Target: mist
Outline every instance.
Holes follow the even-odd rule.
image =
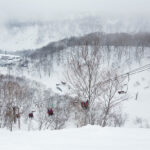
[[[105,32],[109,33],[116,32],[149,32],[150,20],[150,10],[149,8],[150,4],[150,0],[0,0],[0,50],[6,50],[13,51],[27,49],[34,49],[42,47],[50,42],[59,40],[73,36],[82,36],[82,35],[94,32]]]
[[[128,16],[130,15],[149,16],[150,12],[149,5],[150,7],[150,1],[148,0],[0,0],[0,16],[1,20],[0,21],[1,23],[6,22],[12,21],[13,20],[22,22],[31,21],[47,21],[65,18],[83,14],[87,13],[90,14],[100,14],[115,15],[113,16],[120,15]]]

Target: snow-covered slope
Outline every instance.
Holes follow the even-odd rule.
[[[60,99],[60,94],[63,98],[64,99],[71,99],[70,97],[68,98],[63,97],[65,95],[70,95],[70,89],[69,84],[65,80],[64,76],[67,69],[67,59],[73,50],[79,50],[78,45],[73,44],[75,38],[70,38],[72,39],[67,39],[52,43],[42,48],[35,51],[35,55],[29,55],[24,58],[22,54],[22,60],[18,62],[10,67],[4,66],[0,66],[0,72],[3,74],[9,74],[13,76],[18,76],[22,78],[26,78],[32,81],[36,81],[40,83],[45,85],[49,92],[49,95],[52,91],[53,95],[57,94],[55,102],[57,98]],[[150,115],[149,107],[150,103],[149,99],[150,95],[150,82],[149,75],[150,77],[150,72],[148,69],[147,71],[141,72],[137,74],[130,76],[126,84],[128,85],[128,89],[127,93],[130,97],[127,101],[123,103],[123,107],[122,112],[127,115],[123,118],[126,119],[125,126],[132,127],[139,127],[150,128]],[[118,74],[126,73],[132,70],[143,66],[150,63],[150,48],[145,46],[139,45],[138,46],[133,44],[132,47],[129,43],[130,46],[101,46],[101,63],[102,61],[101,67],[117,69]],[[67,120],[66,124],[64,124],[63,128],[66,128],[71,122],[71,126],[79,126],[72,123],[75,123],[71,120]],[[16,57],[12,55],[1,55],[5,58],[9,57],[8,59]],[[45,97],[40,99],[39,98],[40,103],[45,103]],[[42,111],[42,115],[45,114],[47,105]],[[38,128],[35,123],[33,128],[36,129]],[[95,111],[97,114],[101,111]],[[120,110],[117,110],[120,114]],[[66,44],[68,41],[68,45]],[[28,122],[26,125],[28,126]]]
[[[150,101],[149,99],[150,95],[150,82],[149,75],[150,77],[150,72],[148,69],[147,71],[141,72],[137,74],[135,74],[129,77],[129,81],[127,82],[128,86],[128,90],[127,92],[130,98],[129,100],[123,103],[123,113],[127,114],[127,119],[125,125],[125,126],[132,127],[139,127],[150,128],[150,109],[149,111]],[[29,79],[32,80],[39,82],[43,84],[48,88],[52,89],[52,91],[58,94],[63,95],[67,94],[69,92],[69,88],[67,84],[62,84],[62,81],[64,81],[64,77],[66,66],[65,67],[65,62],[67,58],[67,54],[70,50],[70,48],[67,49],[62,51],[57,54],[54,54],[53,57],[52,64],[48,64],[48,67],[52,66],[52,69],[50,69],[50,75],[43,71],[41,63],[36,62],[29,63],[29,66],[24,68],[18,68],[17,66],[13,68],[9,71],[10,74],[16,76],[16,75],[21,77],[24,76]],[[123,48],[122,50],[127,52],[130,51],[130,56],[131,54],[130,60],[128,57],[126,58],[123,57],[121,61],[117,59],[116,58],[115,54],[113,58],[113,52],[112,54],[110,63],[112,63],[114,67],[118,68],[119,67],[120,69],[119,74],[125,73],[134,69],[138,68],[147,64],[150,64],[150,60],[149,57],[150,55],[149,48],[145,48],[145,51],[144,56],[141,57],[140,62],[138,62],[138,58],[135,57],[135,48],[130,48],[125,50]],[[8,69],[2,66],[1,71],[2,72],[7,74],[8,73]],[[44,68],[45,70],[46,64],[45,63],[43,70]],[[106,57],[104,57],[104,62],[106,59]],[[114,50],[112,48],[112,51],[116,51]],[[60,59],[59,61],[57,60]],[[36,63],[38,64],[33,64]]]
[[[33,132],[19,131],[15,131],[12,133],[8,131],[2,130],[0,130],[0,149],[3,150],[11,150],[9,149],[16,150],[43,150],[41,149],[47,150],[51,150],[49,149],[56,150],[149,150],[150,148],[150,130],[148,129],[139,129],[117,128],[102,128],[98,126],[86,126],[86,127],[75,129],[67,129],[59,131],[43,131],[39,132],[37,131]]]

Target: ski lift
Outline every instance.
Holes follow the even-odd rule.
[[[48,108],[47,112],[48,114],[48,116],[52,116],[53,115],[53,111],[52,108]]]
[[[30,112],[32,113],[28,113],[30,114],[28,115],[30,119],[34,118],[33,112],[36,112],[34,111]]]
[[[85,102],[82,101],[81,104],[82,108],[87,109],[89,104],[89,101],[88,100]]]
[[[118,94],[126,94],[126,92],[124,91],[118,91]]]
[[[33,119],[32,118],[34,117],[33,114],[34,113],[29,113],[28,117],[29,115],[29,118]]]
[[[126,94],[128,90],[128,85],[126,84],[125,83],[119,92],[118,90],[118,94]]]

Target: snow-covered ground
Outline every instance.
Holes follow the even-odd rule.
[[[148,129],[142,129],[138,128],[134,129],[128,128],[102,128],[98,126],[90,126],[90,125],[85,127],[76,129],[67,129],[56,131],[40,131],[42,132],[36,131],[29,132],[25,131],[16,131],[12,132],[4,130],[0,130],[0,150],[55,150],[149,150],[150,148],[150,130]]]

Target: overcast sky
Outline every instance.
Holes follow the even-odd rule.
[[[48,20],[57,16],[57,17],[61,14],[67,14],[71,15],[72,13],[87,12],[91,13],[98,12],[104,12],[108,14],[113,14],[111,13],[118,14],[136,14],[134,13],[143,14],[150,14],[150,0],[0,0],[0,21],[17,20],[22,20],[20,21],[27,20]]]

